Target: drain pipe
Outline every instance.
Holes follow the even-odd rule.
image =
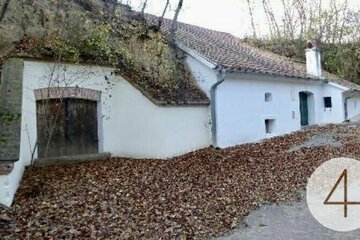
[[[211,105],[211,127],[212,143],[214,147],[217,147],[217,122],[216,103],[216,93],[217,87],[225,81],[226,75],[227,74],[226,70],[220,68],[217,74],[217,82],[212,85],[210,91],[210,95],[211,101],[210,99]]]
[[[349,122],[348,115],[348,100],[352,97],[346,97],[344,101],[344,105],[345,117],[345,122]]]

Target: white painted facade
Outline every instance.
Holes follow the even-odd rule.
[[[265,138],[284,134],[301,129],[300,119],[299,96],[299,92],[307,92],[311,94],[308,100],[309,124],[341,123],[344,120],[342,100],[342,90],[329,86],[318,81],[309,81],[297,79],[292,80],[284,79],[261,79],[261,77],[244,76],[234,76],[227,78],[218,88],[217,93],[217,142],[220,147],[225,147],[245,143],[257,141]],[[274,127],[271,133],[266,133],[265,124],[265,119],[274,120]],[[323,97],[331,95],[333,107],[331,109],[324,107]],[[272,100],[268,102],[265,101],[265,93],[270,93],[272,96]]]
[[[193,51],[187,58],[187,63],[199,86],[211,100],[211,106],[157,106],[121,76],[114,76],[112,68],[78,65],[70,65],[58,66],[42,62],[24,61],[21,139],[20,159],[11,174],[0,177],[0,203],[10,205],[21,178],[25,166],[30,164],[31,155],[37,138],[36,109],[34,90],[49,87],[76,87],[101,91],[101,96],[98,105],[98,120],[99,152],[110,152],[114,156],[137,158],[168,158],[213,145],[227,147],[245,143],[254,142],[267,138],[292,132],[301,129],[300,118],[300,92],[308,93],[308,125],[317,124],[339,123],[344,121],[347,111],[348,119],[360,116],[360,96],[349,92],[346,87],[320,80],[279,77],[262,74],[246,73],[231,73],[219,74],[213,63],[208,63]],[[324,97],[331,97],[332,108],[325,108]],[[55,80],[49,85],[49,78],[60,79],[58,84]],[[112,85],[107,84],[106,77]],[[36,150],[33,157],[37,158]]]
[[[197,59],[194,58],[196,53],[194,53],[194,57],[189,55],[186,59],[187,64],[189,67],[191,71],[199,86],[210,99],[210,93],[211,87],[218,81],[216,72],[215,71],[210,64],[205,64]],[[202,58],[199,55],[198,58]]]
[[[248,73],[230,73],[225,75],[224,81],[217,86],[214,99],[211,99],[216,119],[212,122],[216,124],[213,140],[215,138],[214,144],[219,147],[228,147],[240,144],[254,142],[267,138],[292,132],[301,129],[300,112],[300,100],[299,93],[304,92],[308,93],[308,103],[309,125],[317,124],[340,123],[345,121],[344,95],[348,88],[322,80],[315,80],[279,77],[262,74]],[[200,62],[192,56],[188,56],[187,62],[200,87],[210,96],[210,89],[217,81],[218,72],[214,69],[210,69],[207,65]],[[348,101],[348,112],[349,118],[360,114],[360,99],[358,95],[351,97]],[[331,97],[332,104],[332,108],[325,108],[324,101],[324,97]],[[271,133],[267,133],[265,120],[270,120],[271,126]],[[271,96],[271,100],[266,102],[265,98],[266,94]]]
[[[55,65],[43,62],[25,61],[23,75],[23,87],[20,158],[16,163],[13,171],[8,175],[0,176],[0,203],[10,206],[24,170],[24,167],[30,164],[31,157],[37,138],[36,105],[34,90],[49,87],[77,87],[101,91],[101,98],[98,104],[98,120],[99,152],[109,152],[114,156],[134,158],[159,158],[164,159],[183,154],[195,150],[207,147],[211,144],[209,125],[208,105],[196,106],[159,106],[154,104],[122,77],[114,75],[112,68],[78,65]],[[105,76],[110,80],[111,86],[105,82]],[[36,150],[33,158],[38,158]]]
[[[356,96],[353,96],[348,99],[347,100],[347,96],[344,96],[344,101],[346,101],[347,108],[348,112],[348,119],[351,121],[360,121],[360,96],[354,95]]]

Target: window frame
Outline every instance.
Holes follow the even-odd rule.
[[[328,97],[323,97],[324,107],[325,108],[332,108],[333,106],[332,101],[332,97],[330,96],[326,96]]]
[[[265,102],[272,102],[273,101],[273,97],[271,92],[267,92],[264,94],[264,98]]]
[[[275,133],[276,129],[276,119],[268,119],[268,118],[264,120],[265,126],[265,132],[267,135],[271,135],[271,134]]]

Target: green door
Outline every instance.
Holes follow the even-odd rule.
[[[308,116],[308,94],[301,92],[299,93],[300,101],[300,112],[301,122],[301,126],[305,126],[309,125]]]

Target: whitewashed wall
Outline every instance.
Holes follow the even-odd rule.
[[[113,90],[114,94],[112,100],[115,106],[112,110],[111,118],[107,120],[104,126],[104,145],[105,151],[109,151],[116,155],[137,158],[166,158],[186,153],[198,149],[208,147],[210,142],[208,111],[208,106],[162,107],[158,107],[151,102],[125,80],[120,80]]]
[[[208,146],[210,137],[207,133],[209,124],[207,116],[208,106],[185,106],[163,107],[157,106],[145,97],[142,93],[121,77],[112,75],[112,69],[92,66],[72,65],[67,65],[66,75],[68,86],[75,86],[102,91],[101,102],[98,103],[99,147],[99,152],[110,152],[114,155],[137,158],[166,158],[170,157]],[[30,151],[33,144],[28,143],[27,135],[30,135],[31,142],[35,142],[36,136],[36,109],[33,89],[44,88],[49,81],[44,80],[44,76],[48,76],[52,68],[51,64],[36,62],[25,62],[24,76],[23,111],[21,152],[28,160]],[[113,84],[108,91],[109,86],[105,82],[105,75]]]
[[[324,83],[297,79],[291,80],[285,80],[275,79],[271,80],[251,79],[241,79],[233,77],[228,79],[218,87],[217,96],[217,133],[218,145],[222,147],[232,146],[238,144],[252,142],[273,136],[285,134],[301,129],[300,120],[300,111],[299,92],[308,92],[312,94],[309,99],[309,124],[316,124],[339,123],[344,121],[344,108],[342,98],[342,94],[343,90],[333,86]],[[275,119],[275,130],[270,134],[266,134],[265,125],[265,119]],[[332,108],[325,108],[323,97],[332,97]],[[265,93],[268,92],[272,94],[272,102],[265,102]]]
[[[263,76],[256,74],[249,74],[245,78],[246,74],[231,74],[223,83],[218,86],[216,93],[217,141],[217,146],[224,147],[232,146],[244,143],[253,142],[266,138],[287,133],[301,129],[300,121],[299,96],[299,92],[307,92],[311,93],[308,100],[309,110],[309,124],[316,124],[339,123],[344,121],[344,104],[342,94],[346,88],[333,84],[328,84],[323,82],[297,79],[289,79]],[[191,70],[197,81],[199,86],[210,95],[210,88],[217,81],[216,72],[204,64],[191,57],[187,58]],[[275,119],[275,131],[271,134],[266,134],[265,127],[265,119]],[[325,108],[323,97],[332,96],[332,108]],[[265,102],[265,95],[268,91],[272,94],[272,102]],[[358,109],[350,110],[349,117],[360,113],[360,105]],[[349,105],[354,104],[350,102]]]
[[[326,84],[313,81],[307,81],[298,79],[292,80],[263,80],[230,78],[220,85],[217,93],[218,104],[217,115],[218,143],[220,147],[232,146],[238,144],[257,141],[265,138],[288,133],[301,129],[300,121],[299,96],[299,92],[308,92],[312,94],[309,100],[309,124],[316,124],[339,123],[344,121],[344,108],[342,98],[342,89]],[[275,119],[275,131],[271,134],[266,134],[265,127],[265,119]],[[332,97],[332,108],[325,108],[323,97]],[[265,92],[270,92],[272,95],[272,102],[265,102],[264,98]]]
[[[24,61],[21,137],[20,159],[16,164],[12,173],[6,176],[0,176],[0,202],[6,205],[10,205],[23,173],[24,166],[29,165],[37,136],[36,111],[36,104],[34,90],[49,87],[49,80],[52,74],[53,81],[50,87],[57,87],[61,86],[86,88],[101,91],[101,100],[98,104],[98,118],[99,152],[111,152],[113,156],[137,158],[168,158],[209,146],[211,139],[209,128],[208,106],[161,107],[154,104],[128,82],[122,78],[113,74],[111,68],[79,65],[67,65],[59,66],[37,61]],[[109,79],[112,84],[111,87],[106,83],[105,78]],[[33,158],[37,158],[36,150]],[[58,78],[61,83],[55,83]]]
[[[194,58],[190,56],[188,56],[186,60],[189,67],[200,88],[204,91],[209,98],[210,98],[210,90],[213,84],[217,83],[217,76],[214,70],[205,65],[201,62]]]
[[[13,171],[8,175],[0,175],[0,204],[2,204],[9,207],[12,204],[14,196],[21,180],[24,171],[25,165],[24,161],[20,160],[15,163]]]
[[[347,89],[342,87],[335,84],[334,85],[330,84],[324,84],[323,86],[322,97],[332,97],[332,106],[334,107],[330,108],[332,109],[326,108],[325,109],[323,104],[321,109],[322,117],[322,121],[319,122],[319,124],[336,123],[340,123],[344,121],[345,119],[345,114],[344,103],[343,94],[344,90],[348,90]]]
[[[349,99],[347,103],[348,115],[348,119],[359,120],[360,120],[360,115],[359,117],[360,111],[360,96],[354,96]]]

